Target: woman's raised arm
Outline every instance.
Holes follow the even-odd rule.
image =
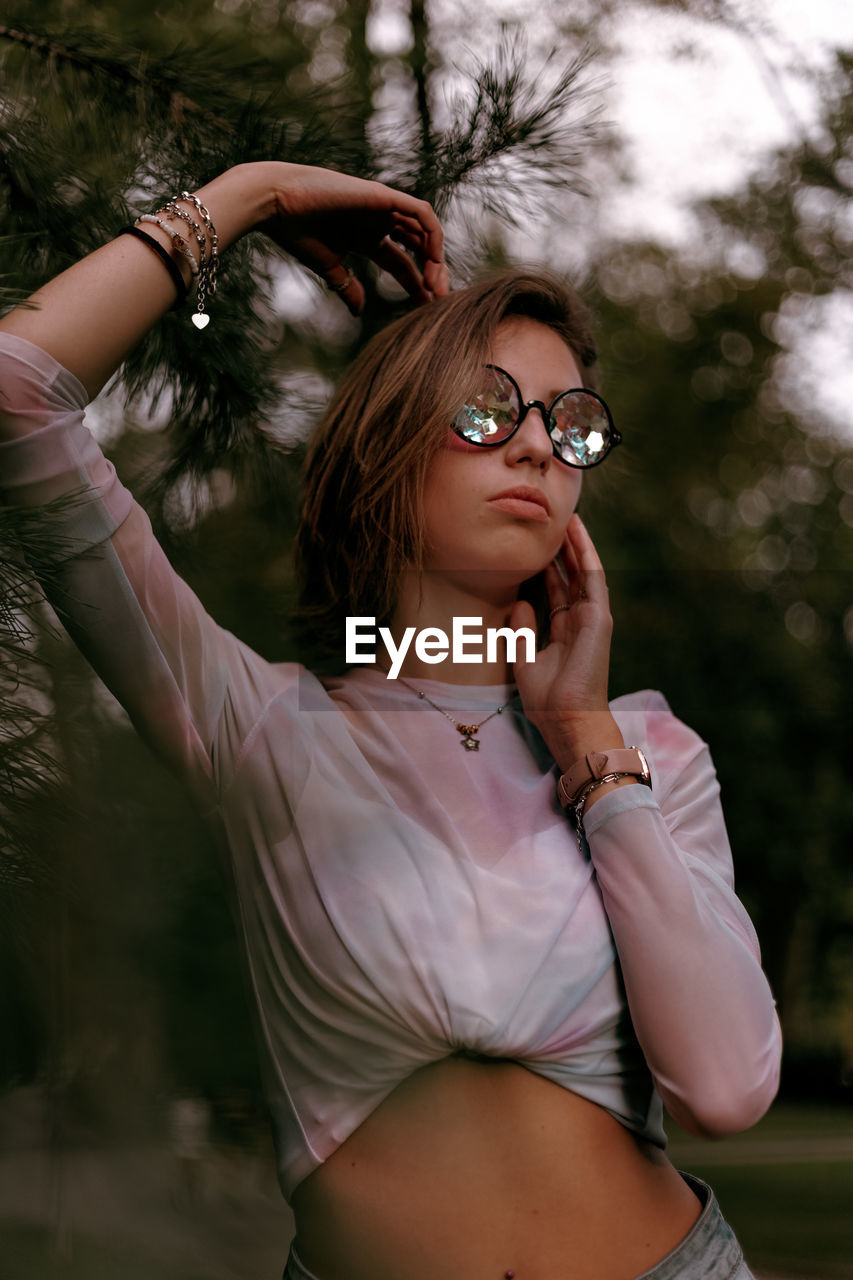
[[[348,251],[360,252],[394,276],[418,302],[448,291],[447,273],[443,261],[441,228],[429,204],[379,183],[312,167],[275,161],[237,165],[194,193],[207,209],[218,236],[220,254],[249,230],[261,230],[328,281],[354,313],[360,309],[364,296],[360,283],[343,268],[340,257]],[[150,247],[129,235],[120,235],[43,286],[30,299],[31,306],[14,310],[0,320],[0,329],[31,341],[72,373],[92,398],[148,330],[175,301],[175,286],[167,269]],[[146,222],[143,229],[169,253],[188,284],[190,264],[174,252],[170,235],[163,227]],[[176,215],[160,219],[176,231],[186,233],[187,227]],[[413,250],[421,265],[407,253]]]
[[[132,236],[122,235],[52,280],[33,296],[33,307],[16,309],[0,321],[0,503],[34,509],[63,494],[80,495],[51,520],[43,582],[75,641],[158,753],[209,793],[209,783],[222,782],[244,736],[282,677],[210,618],[191,590],[171,568],[141,507],[133,501],[83,423],[85,404],[176,297],[176,282],[157,250]],[[363,302],[362,286],[341,264],[341,254],[356,250],[392,273],[419,302],[447,289],[439,225],[429,205],[382,185],[305,166],[274,163],[236,166],[197,193],[217,231],[220,251],[250,229],[261,229],[327,280],[354,312]],[[143,225],[167,255],[174,248],[166,215],[164,227],[147,221]],[[189,262],[176,253],[172,263],[189,280]],[[172,225],[185,234],[185,224],[174,214]]]

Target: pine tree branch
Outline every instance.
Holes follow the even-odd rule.
[[[525,52],[521,42],[511,42],[500,49],[493,61],[476,64],[470,76],[476,91],[470,106],[459,100],[453,115],[458,122],[446,134],[438,176],[442,191],[451,192],[478,177],[478,196],[486,198],[492,211],[512,220],[505,187],[495,201],[494,180],[506,181],[507,172],[493,173],[496,160],[511,158],[530,167],[539,183],[585,192],[582,168],[588,146],[594,136],[599,109],[592,101],[590,87],[582,83],[592,56],[585,50],[560,72],[554,86],[542,92],[525,74]],[[513,184],[523,191],[524,179],[516,177]]]
[[[340,86],[327,86],[293,104],[276,95],[239,97],[228,86],[251,81],[251,68],[220,77],[215,62],[203,66],[204,49],[145,59],[99,34],[38,35],[18,27],[0,27],[0,34],[46,67],[61,63],[68,74],[59,86],[48,76],[32,91],[7,92],[9,108],[0,121],[0,202],[13,212],[8,229],[28,237],[16,255],[0,240],[0,298],[14,301],[12,268],[31,288],[109,238],[120,227],[180,187],[199,183],[237,162],[274,156],[379,177],[371,149],[382,158],[385,179],[432,201],[440,211],[476,181],[480,203],[506,222],[518,221],[532,184],[580,190],[584,149],[593,134],[593,112],[582,76],[589,58],[578,57],[547,86],[547,71],[531,80],[522,43],[507,41],[491,59],[476,61],[446,131],[436,132],[422,107],[415,139],[375,139],[362,123],[354,130],[340,104]],[[261,475],[274,485],[284,463],[281,446],[266,427],[280,407],[282,391],[270,361],[268,326],[271,259],[267,245],[260,253],[250,236],[224,258],[213,321],[201,340],[182,313],[169,313],[126,362],[115,390],[126,398],[144,396],[152,411],[159,400],[172,406],[171,457],[155,486],[162,506],[172,485],[184,477],[201,482],[219,467],[237,476]],[[87,147],[80,140],[80,119],[93,131]],[[219,111],[209,112],[204,99],[215,92]],[[65,132],[57,132],[57,113],[68,122]],[[135,89],[149,107],[141,112]],[[374,312],[389,306],[379,297]]]
[[[383,148],[391,174],[390,180],[430,200],[440,214],[476,181],[478,204],[506,223],[517,224],[526,210],[533,185],[585,194],[583,168],[587,152],[597,135],[600,109],[595,100],[596,87],[584,79],[593,55],[585,49],[564,68],[550,87],[543,87],[551,64],[532,79],[527,67],[524,40],[509,37],[489,59],[477,58],[463,74],[466,82],[450,106],[451,123],[443,132],[430,131],[430,155],[424,158],[421,138],[408,138],[401,149],[399,138],[388,137]],[[422,157],[417,170],[412,167],[411,155]]]
[[[167,101],[169,114],[179,130],[187,114],[197,115],[203,123],[229,132],[233,127],[227,119],[210,111],[185,94],[171,82],[173,78],[148,72],[146,58],[142,56],[135,67],[126,54],[85,52],[85,43],[91,36],[82,33],[78,38],[79,44],[75,49],[72,41],[61,45],[48,36],[0,25],[0,39],[5,39],[31,51],[46,61],[64,62],[91,74],[109,78],[124,87],[132,85],[152,91]],[[99,34],[98,42],[106,38]]]
[[[433,163],[433,142],[428,80],[429,60],[428,24],[424,0],[410,0],[410,18],[414,42],[410,58],[415,84],[416,109],[420,128],[420,151],[422,158],[422,167],[429,171]],[[423,186],[423,180],[418,184]]]

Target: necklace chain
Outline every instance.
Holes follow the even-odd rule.
[[[477,735],[482,726],[497,715],[501,714],[507,705],[507,702],[503,703],[477,724],[466,724],[462,723],[432,700],[426,693],[418,689],[402,677],[397,676],[401,682],[421,699],[426,701],[436,710],[452,723],[457,730],[462,736],[461,745],[468,751],[479,751],[480,741]]]

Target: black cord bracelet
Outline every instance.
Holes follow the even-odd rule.
[[[171,309],[177,310],[187,302],[188,290],[180,271],[178,267],[166,249],[152,236],[135,226],[128,225],[121,228],[117,235],[129,234],[140,240],[156,252],[166,267],[176,288],[177,298]]]

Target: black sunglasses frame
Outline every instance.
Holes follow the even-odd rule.
[[[554,407],[564,396],[576,393],[582,394],[594,400],[602,407],[609,426],[609,438],[606,450],[596,461],[591,463],[569,462],[558,449],[556,442],[552,441],[552,452],[559,462],[574,469],[588,470],[599,465],[605,460],[612,449],[622,442],[623,436],[614,425],[611,413],[605,401],[594,392],[582,387],[569,389],[560,393],[548,407],[540,400],[524,401],[519,387],[512,375],[499,366],[488,364],[484,367],[493,370],[505,376],[516,391],[520,408],[517,420],[509,433],[500,440],[494,441],[474,441],[465,436],[463,430],[456,427],[455,420],[451,427],[460,438],[477,447],[494,448],[504,445],[515,435],[530,410],[535,408],[540,411],[546,431],[550,437],[549,421]]]

